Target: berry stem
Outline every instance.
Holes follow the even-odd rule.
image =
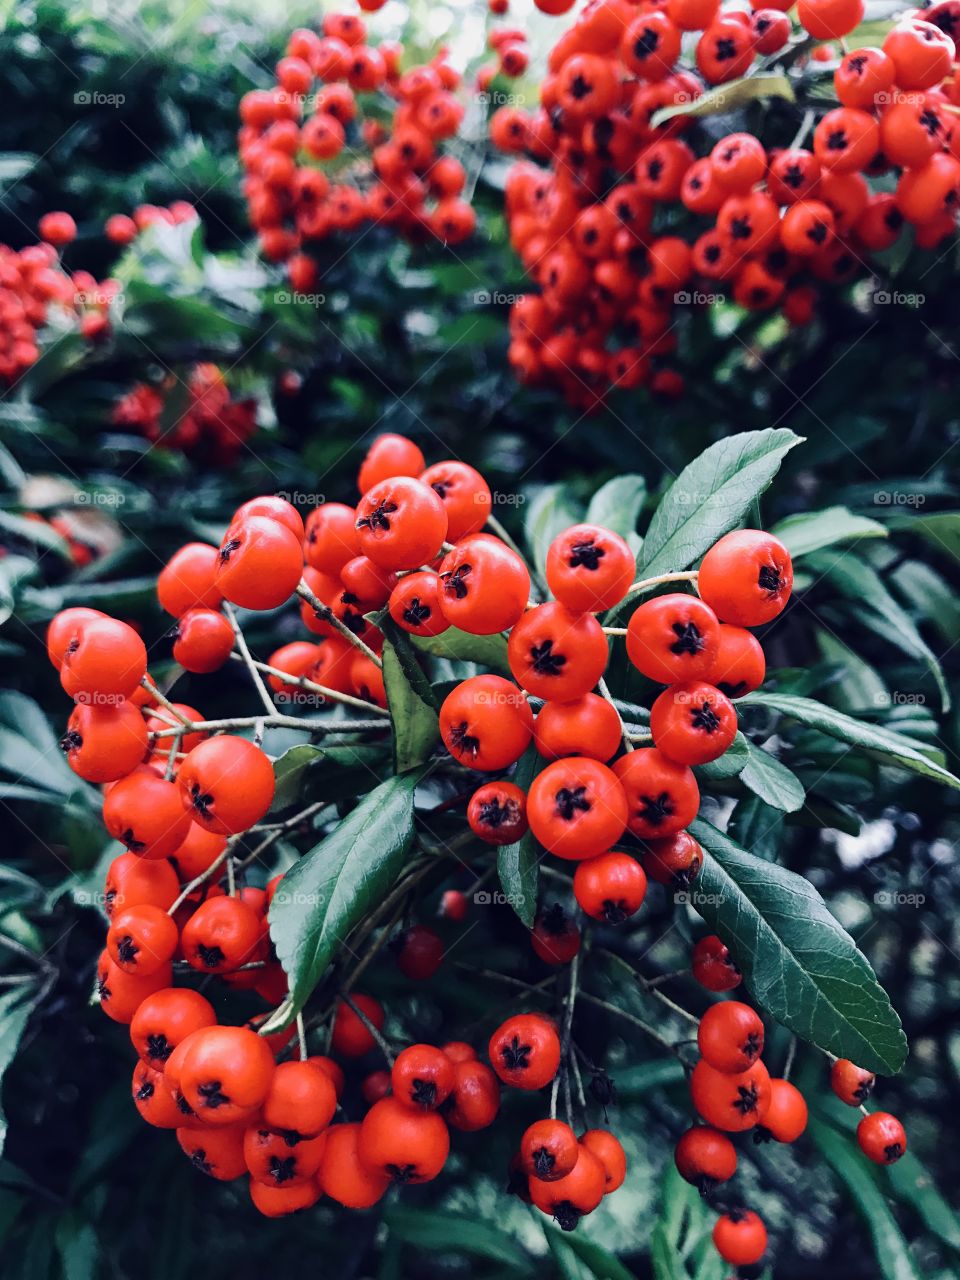
[[[273,713],[274,709],[273,701],[260,673],[257,669],[232,605],[224,600],[224,611],[233,629],[240,654],[250,674],[262,702],[268,713]]]
[[[190,724],[188,719],[159,689],[145,674],[140,683],[142,687],[146,689],[156,701],[170,713],[179,724],[189,728]]]
[[[334,615],[333,611],[316,596],[302,579],[296,590],[297,594],[311,606],[318,618],[328,623],[346,640],[363,653],[382,671],[383,662],[378,656],[360,637],[356,635],[338,618]]]
[[[269,716],[258,715],[226,718],[218,720],[200,721],[183,726],[154,731],[150,736],[153,740],[183,737],[184,732],[215,732],[250,727],[299,729],[315,734],[335,734],[384,730],[388,724],[387,720],[367,721],[344,721],[326,725],[304,718],[274,714]]]
[[[663,574],[637,581],[629,587],[627,595],[643,593],[650,591],[661,585],[677,582],[688,582],[696,586],[698,578],[698,571],[686,571]]]
[[[628,629],[621,627],[602,627],[603,633],[609,636],[616,637],[625,637],[628,633]]]
[[[790,1040],[784,1065],[782,1072],[782,1078],[788,1081],[794,1064],[797,1046],[797,1038],[794,1034]]]
[[[546,596],[548,593],[539,573],[532,565],[528,564],[519,546],[498,518],[490,514],[487,519],[487,525],[493,532],[499,538],[524,561],[530,573],[531,578],[541,595]]]
[[[571,1041],[570,1050],[568,1056],[569,1066],[575,1081],[579,1106],[584,1119],[586,1122],[586,1109],[587,1107],[582,1077],[575,1047]]]
[[[181,726],[175,733],[171,740],[170,748],[168,752],[164,776],[166,781],[172,781],[175,775],[176,769],[176,763],[179,756],[184,733],[184,729]]]
[[[395,1057],[389,1044],[376,1027],[363,1011],[346,992],[340,991],[341,998],[358,1018],[375,1042],[391,1068],[394,1062]]]
[[[306,677],[294,677],[280,669],[255,660],[254,665],[260,672],[280,678],[289,685],[320,696],[324,699],[371,712],[386,717],[387,713],[383,708],[374,703],[327,687],[310,680]],[[243,660],[240,654],[231,654],[232,659],[239,661]]]
[[[634,750],[629,736],[624,728],[623,721],[614,699],[606,683],[605,679],[601,677],[597,684],[597,688],[600,694],[614,709],[617,713],[620,724],[621,734],[621,738],[624,749],[628,752]]]
[[[299,1053],[301,1061],[305,1061],[308,1057],[305,1026],[302,1012],[298,1012],[296,1020]]]

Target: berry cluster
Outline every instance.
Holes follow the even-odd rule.
[[[536,113],[505,105],[491,117],[491,140],[503,151],[531,156],[513,167],[506,190],[511,241],[539,292],[518,300],[512,310],[510,361],[522,381],[555,385],[577,407],[596,408],[611,388],[644,386],[666,395],[680,394],[683,378],[664,364],[676,349],[674,305],[729,294],[741,307],[763,311],[779,307],[793,325],[811,321],[822,285],[846,283],[913,224],[917,245],[933,248],[954,231],[960,186],[960,131],[953,126],[958,100],[954,0],[905,16],[878,46],[845,52],[833,75],[837,106],[813,100],[818,119],[808,149],[805,121],[792,141],[737,132],[718,139],[682,109],[712,87],[746,75],[758,56],[791,52],[795,28],[779,3],[744,12],[720,8],[720,0],[667,0],[643,6],[628,0],[591,0],[552,49]],[[796,8],[802,30],[818,40],[844,37],[863,16],[863,0],[803,0]]]
[[[178,225],[198,220],[197,210],[192,204],[184,200],[176,200],[169,207],[146,204],[138,206],[133,212],[132,216],[119,213],[111,215],[104,224],[104,233],[111,242],[122,247],[129,245],[147,228],[154,225]]]
[[[60,251],[75,239],[77,230],[74,220],[67,212],[57,211],[44,214],[39,223],[40,242],[18,251],[0,244],[0,382],[9,385],[17,381],[39,358],[38,332],[51,320],[50,307],[56,307],[61,324],[78,324],[82,336],[92,343],[104,338],[110,329],[109,306],[118,289],[117,281],[109,280],[99,283],[86,271],[66,272],[60,263]]]
[[[584,1061],[597,1102],[611,1102],[609,1079],[573,1039],[582,928],[557,905],[540,910],[530,935],[534,953],[549,966],[571,965],[562,1022],[535,1010],[509,1017],[489,1037],[487,1066],[467,1043],[409,1044],[396,1054],[383,1033],[387,1012],[370,994],[340,992],[312,1026],[328,1026],[328,1053],[310,1054],[302,1014],[292,1026],[262,1010],[228,1026],[205,995],[173,980],[220,975],[226,996],[251,993],[275,1009],[288,999],[288,981],[271,942],[267,916],[284,878],[256,888],[237,878],[291,823],[263,823],[276,793],[272,761],[260,745],[265,726],[325,732],[318,720],[273,713],[299,690],[376,718],[334,722],[334,730],[381,736],[390,728],[381,659],[387,629],[429,639],[453,628],[469,636],[507,634],[506,659],[514,680],[491,673],[472,675],[449,690],[439,711],[439,736],[462,778],[488,775],[462,795],[469,838],[497,848],[530,837],[572,870],[572,894],[588,925],[618,927],[640,910],[649,880],[684,889],[699,875],[705,853],[686,828],[697,815],[701,797],[693,767],[719,759],[738,733],[735,701],[764,682],[764,651],[751,631],[780,615],[793,589],[791,556],[775,537],[753,529],[727,533],[705,554],[698,569],[635,582],[635,558],[623,536],[595,524],[575,524],[554,538],[546,559],[547,603],[533,602],[531,572],[491,519],[492,494],[482,475],[459,460],[428,465],[412,440],[388,434],[374,441],[359,471],[357,506],[324,502],[304,522],[289,501],[265,494],[237,509],[219,546],[187,543],[158,575],[158,603],[173,619],[173,657],[186,672],[211,674],[233,658],[245,664],[266,707],[257,716],[215,721],[161,693],[147,674],[147,649],[134,627],[89,608],[71,608],[54,617],[47,636],[48,653],[75,705],[61,743],[70,765],[84,780],[104,786],[103,823],[126,850],[113,861],[106,882],[107,939],[97,970],[100,1007],[129,1030],[139,1057],[133,1080],[134,1102],[148,1123],[170,1129],[197,1168],[221,1180],[248,1176],[253,1203],[275,1217],[312,1205],[323,1195],[353,1209],[375,1204],[392,1184],[420,1183],[437,1177],[450,1153],[450,1130],[482,1130],[499,1115],[501,1085],[534,1093],[550,1086],[550,1114],[527,1127],[509,1171],[509,1188],[570,1231],[624,1181],[627,1160],[617,1136],[603,1128],[574,1133],[569,1084]],[[762,1061],[764,1026],[753,1008],[732,999],[709,1006],[698,1025],[699,1060],[689,1076],[693,1104],[702,1122],[682,1136],[675,1152],[679,1171],[706,1193],[733,1176],[738,1159],[728,1134],[749,1130],[784,1143],[798,1138],[807,1123],[804,1099],[787,1079],[771,1079]],[[294,597],[314,641],[295,640],[255,662],[233,609],[275,610]],[[622,637],[636,671],[659,686],[646,727],[626,723],[604,680],[611,642]],[[713,1236],[724,1259],[745,1266],[763,1256],[767,1232],[756,1214],[726,1205]],[[398,970],[413,983],[431,978],[444,960],[444,941],[431,927],[412,923],[392,943]],[[712,934],[695,943],[690,966],[702,989],[724,994],[739,985],[741,974],[723,940]],[[898,1120],[866,1113],[857,1137],[870,1159],[890,1164],[907,1146]],[[353,1108],[343,1067],[377,1048],[391,1067],[363,1075],[357,1093],[366,1107],[361,1119],[333,1121]],[[845,1101],[862,1106],[874,1078],[847,1061],[833,1062],[833,1087]],[[466,895],[450,887],[442,894],[441,915],[462,922],[470,908]],[[524,786],[507,774],[524,754],[537,760]],[[625,627],[600,623],[610,609],[630,616]],[[241,862],[236,853],[244,837],[263,837]],[[567,1122],[556,1118],[560,1084],[567,1100]]]
[[[170,374],[159,387],[144,383],[136,386],[115,404],[111,418],[113,425],[122,429],[137,431],[153,444],[179,450],[192,457],[201,456],[219,465],[230,465],[257,428],[257,402],[253,399],[234,400],[221,370],[213,363],[200,363],[191,370],[187,384],[187,400],[179,417],[168,425],[164,425],[164,411],[168,396],[175,391],[175,380]]]
[[[245,172],[244,188],[264,256],[286,264],[290,282],[297,292],[312,289],[319,271],[311,249],[334,234],[354,232],[367,224],[381,224],[414,241],[433,236],[452,245],[464,241],[475,228],[475,211],[461,196],[465,182],[464,167],[453,155],[440,152],[439,144],[457,134],[465,109],[455,94],[461,79],[442,51],[430,63],[401,70],[402,44],[388,41],[368,45],[365,21],[355,15],[335,11],[324,16],[321,35],[307,28],[292,32],[285,57],[277,64],[275,88],[248,92],[240,103],[239,153]]]

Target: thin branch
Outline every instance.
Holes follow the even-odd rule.
[[[341,999],[359,1019],[378,1046],[390,1067],[394,1064],[395,1057],[389,1044],[378,1029],[363,1011],[348,994],[341,992]]]
[[[274,713],[274,706],[271,696],[264,683],[261,674],[257,669],[232,605],[224,600],[224,611],[234,631],[238,648],[242,658],[250,673],[251,677],[263,704],[269,714]]]
[[[347,641],[362,652],[381,670],[383,666],[382,659],[358,636],[340,619],[333,613],[332,609],[318,598],[303,580],[296,589],[298,595],[312,607],[318,619],[326,622],[330,625]]]
[[[281,679],[285,684],[318,696],[325,700],[336,702],[374,713],[387,718],[385,709],[367,700],[335,690],[317,683],[304,676],[299,677],[293,676],[283,670],[259,661],[254,661],[254,665],[258,671]],[[243,661],[241,654],[232,654],[231,658],[237,661]]]

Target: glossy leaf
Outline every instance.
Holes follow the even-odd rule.
[[[960,780],[933,759],[913,740],[882,727],[861,721],[812,699],[783,694],[755,692],[739,700],[741,705],[766,707],[879,757],[886,763],[900,766],[954,789],[960,789]]]
[[[275,894],[269,913],[271,937],[290,984],[290,1016],[302,1007],[355,924],[380,900],[394,882],[406,860],[414,838],[413,799],[417,778],[410,773],[390,779],[373,789],[337,827],[288,871]]]
[[[769,429],[730,436],[712,445],[682,471],[670,487],[654,514],[645,538],[639,569],[643,577],[684,570],[698,561],[720,536],[739,525],[776,474],[784,457],[801,439],[788,429]]]
[[[871,1236],[878,1274],[886,1280],[920,1280],[920,1274],[915,1266],[906,1241],[866,1161],[854,1142],[815,1117],[810,1117],[808,1130],[816,1146],[846,1188],[852,1205],[861,1216]]]
[[[546,854],[529,830],[519,841],[499,848],[497,859],[498,876],[502,890],[509,904],[527,927],[532,928],[536,913],[539,863]],[[545,764],[536,749],[531,745],[518,764],[514,780],[526,793],[536,775]]]
[[[767,804],[786,813],[795,812],[803,806],[805,790],[798,777],[777,758],[760,747],[748,742],[748,759],[739,776],[744,785]]]
[[[400,774],[424,762],[439,739],[439,724],[433,691],[402,639],[385,640],[382,654],[384,683],[392,725],[395,768]]]
[[[833,544],[851,541],[865,537],[884,538],[889,535],[885,526],[876,521],[856,514],[842,506],[835,506],[818,511],[791,516],[773,526],[770,531],[784,543],[794,560]]]
[[[696,909],[732,950],[750,994],[769,1015],[820,1048],[883,1074],[897,1073],[907,1057],[907,1043],[899,1019],[866,958],[832,914],[813,885],[803,877],[750,854],[710,824],[699,819],[689,828],[708,854],[691,900]]]

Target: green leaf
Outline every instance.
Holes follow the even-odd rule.
[[[529,830],[520,840],[499,848],[497,861],[499,881],[509,904],[527,927],[532,929],[536,913],[539,865],[545,853]],[[546,763],[531,744],[518,764],[514,780],[523,791],[527,792],[535,776]]]
[[[382,655],[384,684],[392,725],[395,769],[400,774],[422,763],[428,758],[439,738],[439,724],[433,691],[407,645],[395,638],[385,640]]]
[[[0,993],[0,1081],[14,1058],[22,1035],[35,1004],[36,987],[24,983],[24,987],[14,987]],[[0,1107],[0,1153],[2,1153],[8,1127],[6,1117]]]
[[[864,537],[888,537],[887,528],[878,522],[853,513],[845,506],[835,506],[818,511],[791,516],[774,525],[770,532],[783,542],[794,559],[834,544]]]
[[[333,798],[358,793],[350,790],[350,784],[355,782],[358,789],[368,790],[372,782],[379,782],[383,766],[388,757],[385,749],[374,745],[356,744],[329,747],[313,744],[300,744],[285,751],[274,763],[276,786],[270,813],[278,813],[290,807],[300,799],[310,769],[323,763],[321,794]]]
[[[851,712],[867,712],[890,705],[890,696],[881,677],[869,664],[831,632],[818,627],[816,637],[818,650],[825,661],[837,667],[841,673],[840,678],[831,684],[831,692],[843,710]]]
[[[721,780],[739,775],[749,762],[749,745],[744,735],[738,731],[732,743],[725,753],[716,760],[694,768],[698,778],[708,780]]]
[[[637,526],[646,495],[646,483],[643,477],[638,475],[625,475],[616,477],[605,484],[593,495],[586,513],[586,522],[596,524],[620,534],[630,545],[635,554],[639,551],[642,541],[637,533]]]
[[[805,789],[795,774],[770,753],[748,741],[748,761],[740,773],[741,781],[756,795],[767,804],[786,813],[793,813],[802,807],[805,797]]]
[[[729,436],[715,443],[684,469],[671,486],[655,512],[646,535],[639,570],[644,578],[686,569],[701,558],[719,537],[739,524],[771,482],[787,452],[802,440],[788,429],[768,429]]]
[[[557,1238],[568,1247],[587,1268],[590,1274],[600,1280],[636,1280],[635,1276],[608,1250],[578,1232],[562,1234],[555,1229],[544,1224],[548,1242],[553,1238]]]
[[[727,1272],[708,1235],[713,1216],[694,1187],[682,1179],[671,1160],[663,1179],[660,1212],[651,1236],[650,1255],[654,1280],[690,1280],[692,1274],[689,1265],[697,1265],[696,1280],[720,1280]]]
[[[418,779],[413,773],[386,780],[367,795],[335,829],[289,870],[277,890],[269,911],[271,937],[290,983],[291,1015],[301,1009],[353,926],[381,899],[395,881],[407,857],[414,835],[414,791]]]
[[[916,1270],[906,1242],[865,1158],[851,1139],[838,1133],[827,1124],[811,1115],[808,1125],[808,1132],[823,1156],[847,1189],[852,1204],[863,1219],[872,1239],[878,1273],[886,1280],[920,1280],[920,1273]]]
[[[960,512],[942,512],[929,515],[906,517],[896,522],[897,526],[909,532],[921,535],[940,551],[955,559],[960,560]]]
[[[831,913],[813,885],[803,877],[748,853],[710,824],[698,818],[689,829],[708,854],[691,901],[701,915],[731,949],[751,995],[767,1013],[800,1036],[827,1051],[883,1074],[896,1074],[907,1057],[907,1042],[898,1017],[866,958]]]
[[[463,1253],[491,1260],[507,1268],[512,1272],[529,1272],[531,1268],[526,1256],[518,1247],[514,1237],[488,1221],[479,1221],[459,1214],[392,1206],[384,1213],[384,1220],[391,1233],[417,1248],[437,1252]]]
[[[698,97],[679,104],[662,108],[655,112],[651,119],[651,127],[655,128],[668,120],[677,116],[702,117],[729,112],[751,101],[763,98],[778,97],[793,102],[795,98],[791,83],[783,73],[773,73],[768,75],[754,74],[716,86]]]
[[[777,693],[754,692],[739,700],[739,705],[766,707],[879,757],[886,763],[897,765],[955,789],[960,789],[960,780],[933,759],[914,741],[883,727],[863,722],[812,699]]]
[[[910,617],[891,594],[877,572],[860,558],[848,560],[840,555],[830,561],[825,555],[812,562],[810,568],[828,581],[844,596],[855,603],[857,620],[862,622],[877,634],[902,651],[924,663],[936,682],[944,711],[949,710],[950,697],[940,664]]]
[[[496,673],[512,678],[507,658],[507,642],[501,634],[485,635],[473,635],[452,627],[440,635],[432,637],[411,636],[414,647],[433,656],[456,661],[469,661]]]
[[[564,486],[560,484],[551,484],[540,489],[529,503],[525,520],[526,541],[531,550],[534,563],[541,576],[545,574],[546,557],[550,544],[558,534],[581,519],[580,512],[573,504]]]

